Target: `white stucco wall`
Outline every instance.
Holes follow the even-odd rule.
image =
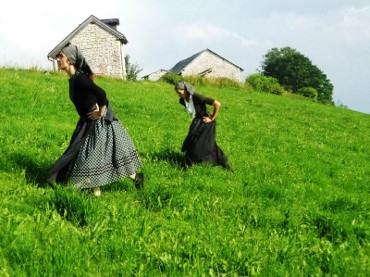
[[[183,76],[196,75],[212,67],[212,71],[204,76],[208,77],[213,77],[215,78],[220,77],[224,77],[239,81],[240,79],[241,70],[230,63],[215,55],[209,52],[204,52],[194,60],[186,67],[184,69],[182,73]]]
[[[155,81],[159,80],[162,76],[168,72],[167,70],[159,70],[157,71],[152,73],[147,76],[147,79],[151,81]]]

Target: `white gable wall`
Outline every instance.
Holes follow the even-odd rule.
[[[226,61],[215,55],[207,51],[206,51],[201,54],[187,66],[182,70],[182,76],[197,75],[202,72],[212,67],[212,71],[204,76],[208,77],[213,77],[217,78],[220,77],[224,77],[240,81],[240,74],[241,72],[239,68]]]
[[[77,45],[85,57],[95,75],[100,74],[126,79],[126,72],[124,60],[124,47],[118,39],[114,36],[95,24],[89,24],[79,32],[76,36],[72,38],[71,43]]]
[[[147,79],[151,81],[155,81],[159,80],[162,76],[168,72],[167,70],[159,70],[157,71],[152,73],[147,76]]]

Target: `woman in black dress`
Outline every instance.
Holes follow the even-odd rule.
[[[80,51],[76,46],[69,44],[60,51],[57,57],[58,66],[61,70],[66,71],[69,76],[69,96],[75,107],[80,117],[75,130],[72,136],[69,146],[64,153],[54,164],[50,170],[48,181],[54,184],[60,182],[68,182],[79,188],[91,188],[94,196],[100,196],[100,187],[123,178],[127,177],[131,178],[138,189],[142,187],[144,182],[144,173],[135,173],[142,166],[137,151],[129,135],[112,111],[107,100],[105,91],[95,84],[92,79],[93,74]]]
[[[179,100],[180,104],[184,106],[193,119],[193,120],[190,126],[188,134],[183,143],[181,151],[186,152],[185,156],[187,165],[204,162],[214,165],[220,165],[229,170],[232,170],[228,163],[227,158],[223,152],[218,146],[215,140],[216,132],[216,123],[215,119],[218,113],[221,104],[217,100],[195,93],[195,88],[186,82],[182,81],[177,82],[174,89],[180,98]],[[213,106],[213,112],[211,116],[207,111],[206,104]]]

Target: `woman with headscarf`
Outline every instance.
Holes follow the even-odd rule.
[[[203,162],[223,166],[225,169],[232,170],[228,163],[226,155],[223,152],[218,146],[215,140],[216,132],[216,123],[215,119],[218,113],[221,104],[217,100],[195,93],[195,88],[186,82],[181,80],[176,83],[175,90],[180,98],[179,100],[180,104],[184,106],[193,119],[192,123],[191,123],[188,134],[183,143],[181,151],[185,152],[186,164],[189,165],[195,163],[199,163]],[[207,111],[206,104],[213,106],[213,112],[211,116]]]
[[[50,170],[48,181],[54,184],[60,182],[68,182],[79,188],[91,188],[94,196],[100,196],[100,187],[126,177],[132,178],[137,189],[143,188],[144,180],[144,173],[135,173],[142,166],[136,149],[128,133],[114,114],[106,97],[105,91],[94,83],[92,79],[93,74],[83,55],[75,45],[68,44],[61,50],[57,56],[58,67],[69,75],[69,96],[75,107],[80,117],[68,147],[64,153],[54,164]]]

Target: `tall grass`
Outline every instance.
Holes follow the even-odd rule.
[[[228,78],[222,77],[212,77],[194,76],[182,76],[175,74],[171,73],[167,73],[160,78],[160,81],[167,83],[171,85],[175,85],[178,81],[183,80],[195,86],[199,87],[199,86],[203,87],[206,86],[220,88],[226,88],[247,89],[245,90],[251,89],[251,86],[247,83],[242,83]]]
[[[0,185],[0,276],[178,276],[220,276],[306,276],[310,275],[365,276],[369,274],[369,247],[370,119],[369,115],[298,99],[259,93],[240,88],[200,86],[198,92],[217,98],[222,104],[218,119],[217,142],[228,156],[235,172],[231,173],[219,167],[198,165],[185,170],[181,167],[184,157],[180,147],[191,120],[180,105],[171,85],[159,82],[126,82],[105,78],[97,78],[96,82],[106,90],[114,111],[128,130],[138,149],[148,178],[144,190],[137,191],[130,180],[125,179],[105,187],[101,198],[93,198],[89,192],[63,186],[51,187],[45,183],[47,169],[65,151],[78,118],[68,98],[67,75],[19,70],[0,69],[0,92],[3,110],[0,114]]]

